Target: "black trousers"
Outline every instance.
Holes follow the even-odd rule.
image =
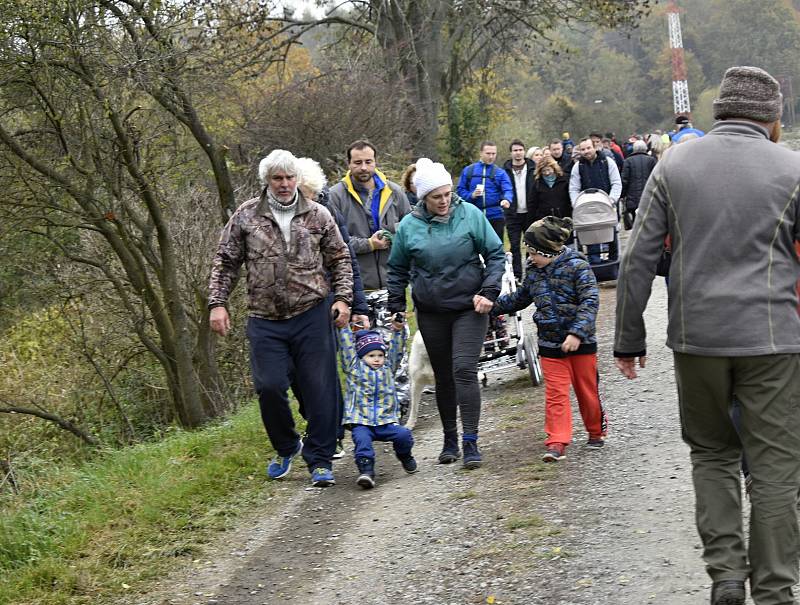
[[[532,222],[530,218],[533,214],[527,213],[515,213],[507,215],[506,220],[506,227],[508,234],[512,256],[512,262],[514,274],[517,279],[522,279],[522,261],[521,244],[524,236],[523,235]]]
[[[449,432],[457,431],[457,413],[460,409],[463,434],[477,434],[481,407],[480,387],[477,375],[477,366],[488,324],[488,316],[469,310],[455,312],[429,312],[417,311],[418,328],[422,334],[435,376],[437,405],[444,431]]]
[[[504,241],[504,233],[506,221],[503,217],[498,219],[488,219],[492,227],[502,242]]]
[[[307,421],[307,435],[302,454],[310,470],[319,467],[330,468],[336,442],[338,407],[336,395],[338,378],[336,372],[334,343],[331,334],[330,305],[323,301],[316,306],[288,320],[268,320],[250,317],[247,326],[253,379],[259,399],[262,420],[272,446],[280,456],[287,456],[296,450],[299,439],[289,405],[288,391],[292,369],[303,400]]]

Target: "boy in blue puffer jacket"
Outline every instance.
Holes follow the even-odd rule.
[[[599,294],[595,277],[589,264],[582,255],[564,245],[571,235],[572,219],[549,216],[533,223],[525,233],[525,241],[531,265],[521,288],[496,300],[492,313],[514,312],[535,304],[534,320],[538,331],[539,350],[545,382],[545,462],[555,462],[565,457],[565,448],[572,440],[572,422],[570,402],[570,385],[574,389],[588,437],[587,447],[597,449],[603,447],[607,428],[606,415],[599,397],[596,351],[595,321],[599,305]]]
[[[413,438],[410,430],[398,424],[399,410],[394,379],[394,375],[401,361],[406,342],[406,332],[402,323],[392,322],[394,333],[388,350],[381,334],[373,330],[360,330],[354,334],[346,327],[338,332],[340,361],[346,377],[343,424],[350,429],[355,447],[354,456],[359,472],[357,484],[366,490],[375,486],[373,441],[392,441],[396,456],[408,474],[417,472],[417,464],[412,454]]]

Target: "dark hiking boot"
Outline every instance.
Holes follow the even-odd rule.
[[[713,583],[711,595],[711,605],[745,605],[745,590],[744,581],[740,580],[724,580]]]
[[[447,432],[444,433],[444,442],[442,451],[439,455],[438,460],[439,464],[447,464],[454,463],[460,456],[460,452],[458,444],[458,431]]]
[[[406,473],[411,474],[418,472],[418,465],[413,455],[409,451],[409,453],[402,455],[398,455],[397,457]]]
[[[365,489],[370,489],[375,486],[374,459],[363,457],[356,460],[356,463],[359,471],[359,475],[356,482],[359,486]]]
[[[465,435],[463,439],[463,453],[464,451],[463,464],[463,468],[470,470],[476,469],[482,466],[482,456],[477,444],[477,436],[469,436]]]

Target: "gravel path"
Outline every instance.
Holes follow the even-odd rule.
[[[473,473],[435,463],[442,439],[434,405],[429,396],[416,432],[419,474],[405,475],[389,449],[378,449],[378,486],[367,493],[354,485],[355,469],[349,456],[335,465],[338,486],[324,490],[308,488],[305,469],[296,469],[271,503],[279,512],[240,526],[210,552],[208,561],[167,580],[150,594],[128,602],[140,605],[254,605],[284,603],[303,605],[434,603],[444,605],[464,605],[473,603],[573,605],[610,604],[614,605],[699,605],[707,602],[709,581],[704,572],[693,520],[693,498],[687,449],[680,440],[671,356],[663,344],[666,319],[666,297],[662,279],[657,281],[647,317],[651,350],[648,366],[637,381],[625,381],[612,366],[614,288],[602,287],[599,322],[601,390],[610,416],[610,434],[604,451],[584,450],[585,432],[578,426],[566,460],[557,464],[542,464],[543,388],[531,389],[525,372],[512,370],[502,377],[490,375],[481,427],[481,445],[487,464]]]

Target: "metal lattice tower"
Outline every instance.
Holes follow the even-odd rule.
[[[671,54],[673,98],[674,110],[675,115],[685,115],[689,117],[691,113],[687,77],[687,69],[684,57],[679,11],[676,1],[671,0],[667,9]]]

